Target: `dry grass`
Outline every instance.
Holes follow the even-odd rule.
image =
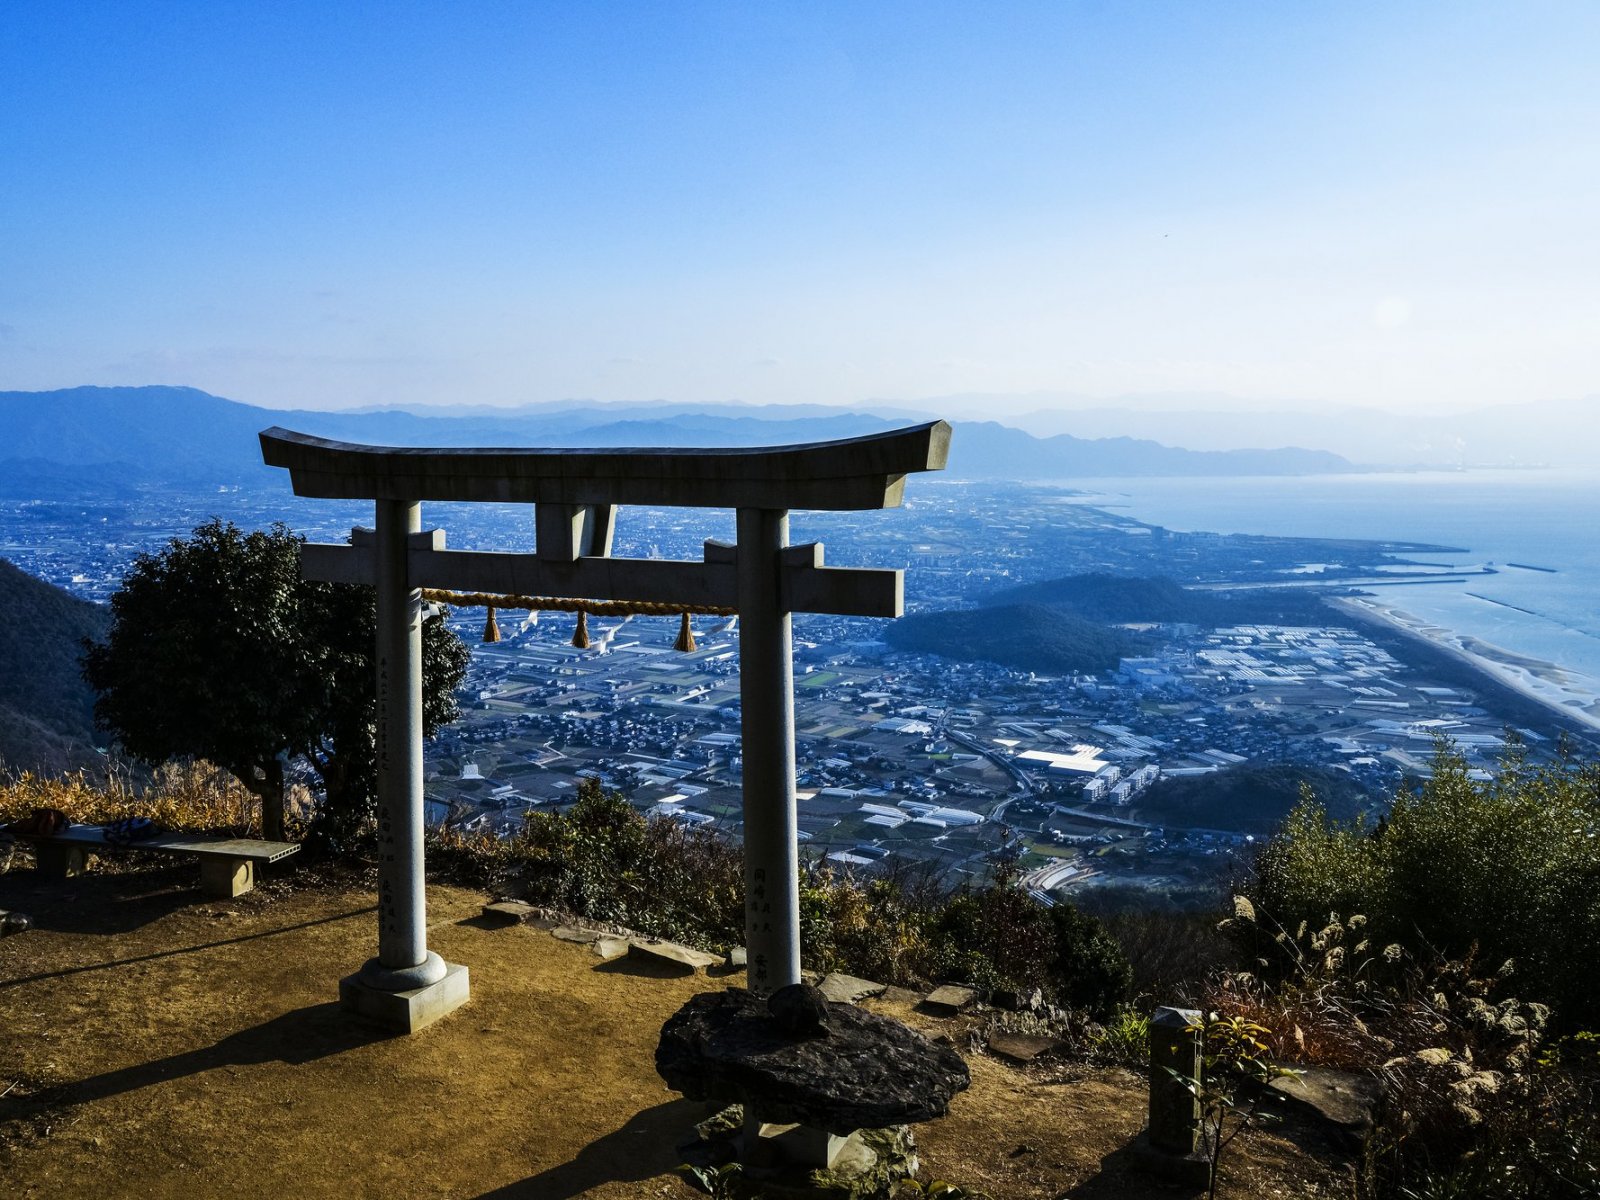
[[[259,801],[235,776],[206,761],[170,762],[157,769],[148,783],[140,783],[126,770],[113,768],[102,781],[83,772],[51,777],[25,771],[0,775],[0,823],[24,817],[37,808],[56,808],[75,821],[100,824],[131,817],[145,817],[168,829],[190,832],[213,831],[243,836],[260,831]]]

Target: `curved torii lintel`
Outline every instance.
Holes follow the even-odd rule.
[[[902,501],[905,474],[944,468],[952,430],[946,421],[935,422],[848,439],[761,448],[540,449],[384,447],[338,442],[275,427],[259,434],[265,464],[289,469],[295,494],[318,498],[551,503],[579,505],[634,505],[764,509],[853,510],[897,507]]]

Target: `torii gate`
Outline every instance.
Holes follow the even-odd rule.
[[[421,631],[424,588],[734,608],[738,611],[748,980],[753,992],[769,992],[800,980],[791,615],[794,611],[893,618],[903,612],[903,571],[825,567],[821,544],[788,545],[788,510],[865,510],[899,506],[907,474],[945,467],[951,426],[939,421],[865,437],[761,449],[430,449],[377,447],[329,441],[275,427],[259,434],[265,464],[288,469],[296,496],[375,501],[375,529],[355,529],[349,545],[307,544],[301,564],[306,578],[377,586],[379,953],[340,985],[343,1006],[408,1033],[466,1002],[468,968],[446,963],[426,946],[424,879]],[[700,562],[612,558],[616,509],[622,504],[735,509],[737,543],[707,542]],[[420,501],[533,503],[536,550],[532,554],[448,550],[443,530],[422,531]]]

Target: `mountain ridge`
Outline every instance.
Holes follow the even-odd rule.
[[[601,410],[566,409],[508,416],[422,416],[399,410],[368,412],[266,409],[183,387],[150,386],[117,388],[84,387],[45,392],[0,392],[0,476],[22,475],[47,482],[56,468],[94,468],[112,484],[181,483],[194,486],[267,484],[282,477],[259,463],[256,433],[275,424],[338,440],[392,445],[606,447],[634,445],[718,446],[774,445],[863,435],[897,427],[903,420],[847,410],[802,417],[762,417],[759,410],[739,413],[642,409],[620,420]],[[952,477],[980,479],[1039,480],[1148,475],[1313,474],[1358,470],[1348,459],[1322,451],[1291,447],[1275,450],[1192,451],[1142,439],[1118,438],[1089,441],[1065,433],[1043,438],[992,421],[956,422],[949,470]]]

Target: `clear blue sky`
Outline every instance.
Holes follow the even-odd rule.
[[[766,3],[50,3],[10,0],[0,7],[0,388],[178,382],[269,405],[599,400],[910,401],[952,393],[1199,393],[1420,409],[1600,393],[1600,4],[1592,3]]]

